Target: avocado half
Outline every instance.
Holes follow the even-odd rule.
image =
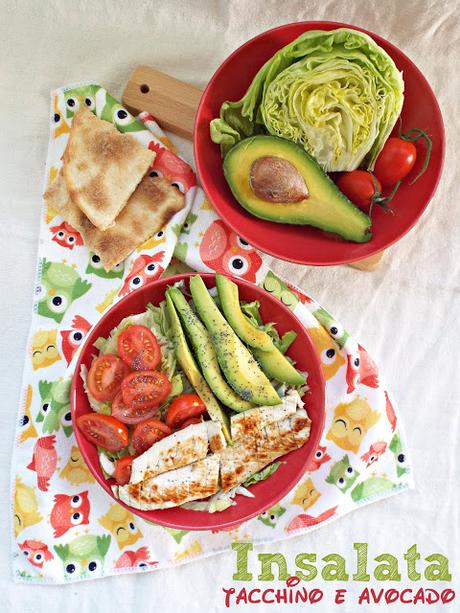
[[[313,226],[323,230],[337,234],[347,240],[360,243],[369,241],[371,237],[371,219],[347,198],[307,152],[292,142],[275,136],[259,135],[241,141],[229,151],[224,160],[223,166],[224,174],[233,194],[241,206],[257,217],[279,223]]]

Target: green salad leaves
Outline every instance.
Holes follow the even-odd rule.
[[[212,120],[210,127],[212,141],[221,145],[223,156],[239,141],[254,134],[269,133],[297,143],[313,156],[325,171],[351,171],[362,165],[372,170],[377,156],[393,128],[402,108],[404,84],[401,74],[388,54],[367,35],[351,29],[343,28],[330,31],[308,31],[276,53],[258,72],[245,95],[240,101],[222,103],[220,117]]]

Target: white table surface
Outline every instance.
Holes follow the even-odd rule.
[[[353,560],[353,541],[369,542],[372,557],[386,551],[399,556],[415,542],[423,557],[437,550],[450,558],[455,588],[459,591],[460,538],[458,444],[460,438],[458,352],[460,333],[460,202],[458,153],[460,140],[459,23],[460,3],[452,0],[302,1],[257,0],[224,2],[172,1],[18,1],[0,0],[0,135],[0,242],[3,284],[0,316],[2,321],[0,431],[0,489],[3,493],[0,515],[0,608],[2,612],[107,611],[111,606],[116,613],[132,611],[224,611],[222,587],[230,587],[236,563],[232,552],[185,565],[180,568],[139,575],[115,577],[66,586],[48,587],[13,584],[10,569],[10,530],[8,512],[9,468],[26,340],[30,319],[43,177],[48,137],[49,89],[71,82],[92,78],[118,96],[131,70],[139,63],[148,64],[202,88],[222,60],[246,39],[275,25],[300,20],[323,19],[353,23],[385,36],[407,53],[427,77],[437,95],[445,118],[448,148],[444,173],[436,197],[416,229],[390,250],[377,272],[365,273],[345,267],[312,268],[271,261],[275,271],[296,282],[332,311],[365,345],[380,364],[396,396],[407,429],[417,489],[361,509],[309,535],[258,549],[267,552],[282,552],[292,565],[297,552],[315,552],[319,559],[331,551]],[[348,587],[351,604],[363,583],[329,584],[314,582],[330,596],[336,587]],[[460,610],[459,601],[447,607],[412,607],[416,610]],[[382,610],[348,604],[336,609],[341,611]],[[192,153],[190,144],[177,140],[190,160]],[[332,612],[333,605],[321,604],[311,610]],[[407,606],[393,605],[389,611],[410,610]],[[412,587],[403,570],[402,587]],[[263,610],[263,606],[251,606],[250,610]]]

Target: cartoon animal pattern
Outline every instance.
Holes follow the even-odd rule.
[[[121,569],[119,568],[146,569],[150,566],[154,566],[159,563],[150,559],[149,547],[143,546],[135,550],[128,550],[123,553],[114,564],[114,568]]]
[[[75,352],[82,344],[92,325],[83,317],[77,314],[72,320],[70,329],[60,330],[62,351],[67,364],[69,364]]]
[[[93,274],[104,279],[123,278],[124,270],[125,267],[124,262],[122,262],[114,266],[111,270],[107,271],[103,268],[100,257],[96,254],[90,252],[88,264],[86,270],[86,274]]]
[[[32,419],[30,410],[32,402],[32,386],[29,384],[26,391],[26,397],[24,409],[24,413],[20,416],[19,423],[20,432],[19,437],[19,442],[23,443],[30,438],[35,439],[38,435],[37,430]]]
[[[142,534],[135,522],[134,515],[128,510],[117,503],[113,503],[110,507],[106,514],[99,518],[99,523],[113,535],[120,549],[128,545],[132,545],[142,538]]]
[[[42,263],[42,272],[39,286],[37,288],[38,314],[45,317],[54,319],[57,323],[61,322],[65,313],[73,301],[84,295],[91,287],[91,283],[82,279],[73,267],[65,263],[47,261],[45,257]]]
[[[95,480],[89,469],[84,461],[78,446],[72,446],[67,462],[60,472],[59,477],[66,480],[73,485],[79,485],[83,483],[95,483]]]
[[[52,234],[52,241],[65,248],[72,250],[76,246],[81,246],[84,244],[80,233],[69,224],[65,220],[58,225],[50,227],[50,230]]]
[[[124,296],[141,287],[158,279],[164,271],[164,267],[160,266],[164,258],[164,251],[161,251],[154,255],[142,255],[136,258],[128,275],[120,291],[120,296]]]
[[[257,273],[262,265],[262,260],[260,256],[253,247],[233,231],[229,229],[223,221],[217,220],[212,223],[206,230],[203,235],[199,247],[200,258],[205,265],[212,270],[241,277],[249,281],[255,282]]]
[[[73,116],[82,104],[158,153],[150,172],[166,177],[175,188],[186,193],[186,208],[113,270],[105,272],[98,259],[81,244],[81,237],[51,206],[43,209],[39,248],[39,266],[33,320],[26,363],[13,460],[12,510],[15,545],[12,555],[14,574],[17,581],[61,583],[123,572],[141,572],[185,562],[229,546],[234,540],[268,541],[282,538],[291,532],[306,532],[341,515],[351,507],[407,488],[411,481],[410,464],[393,400],[384,389],[378,370],[371,358],[327,311],[290,282],[283,281],[270,271],[256,250],[221,221],[198,186],[190,166],[163,147],[171,144],[150,115],[143,113],[138,121],[100,86],[84,85],[54,91],[51,102],[51,143],[46,173],[48,181],[52,181],[59,171]],[[71,425],[67,366],[71,363],[91,327],[110,306],[121,297],[162,275],[189,270],[221,270],[255,282],[290,308],[305,327],[321,360],[329,397],[324,434],[300,482],[284,499],[242,526],[199,533],[148,524],[110,499],[101,489],[88,468],[75,441]],[[170,260],[176,246],[176,259]]]
[[[259,521],[270,527],[275,528],[277,524],[278,520],[287,510],[279,504],[278,504],[268,509],[258,516]]]
[[[58,431],[61,425],[66,436],[69,437],[73,431],[70,407],[70,379],[61,379],[53,382],[43,380],[39,380],[38,385],[40,396],[40,404],[38,413],[36,417],[36,423],[42,423],[42,433],[50,433]]]
[[[89,523],[90,503],[88,497],[88,491],[83,491],[75,495],[57,494],[54,497],[54,505],[51,511],[50,518],[50,523],[54,531],[54,538],[60,537],[73,527]]]
[[[92,534],[87,534],[75,538],[68,543],[54,546],[54,550],[62,562],[64,571],[64,579],[77,577],[86,578],[100,576],[103,572],[104,560],[110,545],[111,539],[110,535],[97,536]]]
[[[32,366],[33,370],[37,370],[41,368],[45,368],[53,364],[61,359],[57,345],[57,329],[46,330],[40,329],[35,332],[32,338],[31,353],[32,351]]]
[[[18,546],[30,564],[38,568],[43,568],[44,563],[53,559],[53,554],[49,550],[46,544],[40,541],[32,540],[26,540]]]

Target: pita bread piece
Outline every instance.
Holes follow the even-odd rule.
[[[97,228],[104,230],[111,226],[142,179],[155,157],[155,153],[139,143],[132,135],[120,133],[112,123],[100,119],[84,107],[74,115],[68,143],[63,156],[64,165],[63,170],[65,180],[71,199]]]
[[[122,261],[137,247],[158,231],[170,220],[173,215],[184,207],[184,196],[163,177],[155,177],[145,176],[116,220],[114,225],[105,231],[101,231],[95,226],[91,222],[73,202],[70,198],[61,171],[44,195],[45,200],[60,213],[64,219],[79,231],[87,247],[101,258],[101,262],[105,270],[109,270]]]

